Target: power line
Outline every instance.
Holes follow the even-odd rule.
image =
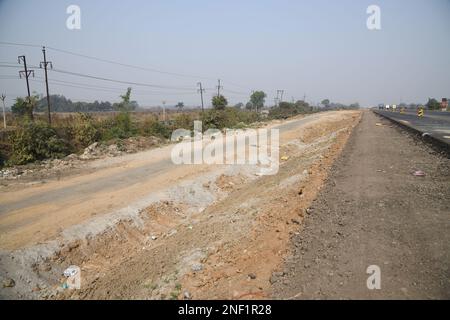
[[[124,89],[122,88],[110,87],[102,86],[87,84],[76,82],[67,81],[56,79],[52,79],[48,82],[54,85],[68,87],[76,88],[94,91],[102,91],[106,92],[117,93]],[[195,91],[187,92],[179,92],[181,91],[175,92],[151,91],[133,90],[133,95],[156,95],[160,94],[179,95],[179,96],[184,95],[193,95],[197,93]],[[0,80],[20,80],[19,77],[12,75],[0,75]],[[34,80],[37,79],[46,80],[43,77],[35,76],[35,79],[30,79],[30,81],[43,83],[46,81]]]
[[[107,63],[121,66],[135,69],[140,70],[153,72],[163,74],[182,77],[213,80],[213,78],[210,78],[201,76],[184,74],[172,72],[165,71],[152,68],[145,67],[128,64],[110,60],[82,54],[77,53],[66,50],[56,48],[52,47],[46,47],[49,49],[59,52],[89,59],[93,60]]]
[[[165,89],[171,89],[188,90],[192,90],[192,88],[186,87],[175,87],[171,86],[157,85],[144,83],[125,81],[108,78],[91,75],[83,74],[80,73],[63,70],[57,69],[52,69],[53,72],[61,73],[81,77],[99,80],[112,82],[125,84],[141,86],[156,88]]]
[[[97,57],[83,54],[77,53],[67,50],[57,48],[49,46],[46,46],[47,49],[62,53],[80,57],[92,60],[121,66],[131,68],[138,70],[148,71],[163,74],[182,77],[189,78],[201,79],[210,80],[215,80],[214,78],[202,76],[187,74],[172,72],[161,70],[155,68],[151,68],[124,63],[107,59]],[[1,42],[0,40],[0,44],[16,46],[35,47],[42,47],[41,45],[29,44],[18,43],[8,42]],[[248,87],[229,81],[224,81],[227,83],[234,86],[243,88],[248,90]]]
[[[35,47],[40,48],[43,46],[39,45],[31,44],[18,43],[8,42],[0,41],[0,44],[3,45],[17,46],[30,47]]]

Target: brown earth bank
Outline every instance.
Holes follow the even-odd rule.
[[[280,152],[281,164],[278,174],[271,176],[260,176],[251,168],[235,166],[228,167],[180,166],[173,168],[164,158],[171,153],[169,147],[128,158],[117,159],[112,169],[106,168],[94,173],[52,183],[45,187],[30,188],[22,196],[27,205],[0,219],[0,227],[5,231],[2,237],[8,243],[0,253],[0,267],[2,282],[15,285],[0,288],[0,297],[9,297],[51,299],[123,299],[270,298],[270,282],[288,251],[289,240],[302,223],[306,210],[316,195],[326,177],[329,168],[342,149],[350,133],[361,117],[359,110],[318,114],[282,123]],[[82,284],[80,290],[67,290],[61,287],[63,280],[62,273],[70,264],[81,267]],[[92,189],[92,194],[80,197],[86,200],[74,204],[69,199],[92,185],[104,186],[108,181],[117,185],[114,195],[122,200],[116,204],[109,197],[113,191]],[[37,197],[42,191],[54,192],[56,196],[63,196],[60,208],[51,204],[60,200]],[[108,205],[125,206],[128,198],[128,206],[115,212]],[[155,176],[146,176],[147,169],[156,167]],[[12,208],[18,208],[19,202],[10,201],[5,203]],[[60,193],[58,186],[66,188],[73,193]],[[41,226],[46,228],[43,236],[35,231]],[[55,211],[49,217],[47,207]],[[27,235],[26,242],[22,240],[23,233]],[[149,155],[151,160],[143,160]]]
[[[450,299],[450,160],[436,152],[390,122],[367,111],[358,127],[354,131],[338,161],[334,164],[326,184],[310,208],[310,213],[291,240],[291,254],[286,258],[278,276],[274,278],[271,293],[272,298],[283,299]],[[367,268],[372,265],[379,266],[381,273],[381,289],[369,290],[367,286]],[[415,171],[423,171],[426,176],[414,176]]]

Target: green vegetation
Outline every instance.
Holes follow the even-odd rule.
[[[265,102],[265,98],[268,96],[262,91],[254,91],[250,97],[250,103],[252,108],[256,108],[257,110],[261,110],[264,106]]]
[[[215,109],[220,110],[224,110],[228,103],[227,99],[222,95],[217,95],[219,96],[214,96],[212,99],[212,104]]]
[[[255,91],[251,96],[245,108],[243,102],[229,108],[227,98],[222,95],[213,97],[212,101],[214,108],[208,109],[201,113],[197,111],[181,112],[184,107],[183,101],[177,104],[178,112],[172,114],[168,121],[160,121],[155,113],[140,113],[132,112],[136,106],[131,99],[132,88],[128,88],[124,95],[120,95],[121,101],[115,104],[94,102],[92,105],[102,110],[110,109],[119,110],[113,113],[95,113],[59,114],[54,116],[51,127],[41,120],[46,118],[41,115],[33,116],[33,112],[42,108],[38,95],[30,98],[17,98],[12,110],[14,116],[12,130],[3,133],[0,139],[1,150],[0,157],[0,165],[14,165],[52,158],[63,157],[71,153],[81,152],[88,146],[95,142],[122,144],[124,139],[136,136],[148,137],[153,136],[164,139],[170,139],[172,131],[179,128],[193,130],[195,120],[202,120],[203,130],[212,128],[221,130],[225,128],[243,129],[256,122],[274,119],[284,119],[298,114],[318,111],[301,100],[294,103],[281,102],[278,106],[263,112],[266,95],[263,91]],[[86,111],[85,104],[74,103],[62,96],[52,96],[53,102],[58,101],[63,105]],[[52,104],[52,108],[58,109],[57,105]]]
[[[27,118],[29,120],[34,120],[34,117],[33,112],[37,104],[39,98],[37,95],[33,95],[25,98],[17,97],[15,103],[11,108],[11,111],[19,117],[23,118]]]
[[[315,110],[306,102],[300,100],[294,103],[280,102],[278,107],[272,108],[269,113],[269,118],[276,119],[286,119],[293,116],[300,114],[312,113]]]
[[[206,130],[212,128],[218,129],[229,128],[240,128],[243,126],[262,120],[261,115],[257,113],[245,110],[241,110],[231,107],[227,107],[223,109],[209,109],[205,111],[201,119],[202,121],[203,129]]]
[[[437,101],[437,100],[433,98],[429,98],[427,104],[426,102],[426,107],[430,110],[440,110],[441,108],[441,103]]]
[[[51,158],[57,158],[66,155],[69,149],[66,143],[57,133],[54,129],[48,126],[48,124],[41,122],[34,122],[28,121],[12,134],[11,139],[12,155],[8,161],[8,164],[24,164],[29,162]]]

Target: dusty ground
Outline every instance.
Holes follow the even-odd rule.
[[[3,168],[0,172],[0,192],[4,191],[21,190],[31,185],[40,184],[79,174],[85,173],[89,170],[92,160],[97,159],[115,157],[159,147],[168,143],[167,141],[153,136],[147,137],[138,136],[122,140],[112,140],[108,142],[94,143],[84,149],[84,151],[77,154],[72,154],[60,159],[49,159],[41,161],[37,161],[29,164]]]
[[[367,111],[364,115],[361,124],[356,128],[339,160],[335,163],[328,181],[311,207],[310,213],[292,238],[292,254],[287,257],[277,277],[273,278],[272,297],[283,299],[450,299],[450,160],[441,156],[397,127]],[[369,265],[378,265],[381,270],[381,290],[368,290],[366,284],[368,276],[365,271]],[[413,172],[419,170],[425,172],[425,177],[412,176]]]
[[[0,290],[1,297],[64,298],[142,298],[146,299],[177,298],[253,298],[268,297],[270,293],[270,279],[286,253],[290,236],[302,222],[305,210],[316,195],[334,158],[338,155],[352,129],[358,122],[360,113],[353,111],[318,114],[277,124],[281,131],[281,156],[285,157],[276,176],[258,176],[253,168],[244,166],[173,166],[167,159],[171,149],[167,147],[92,164],[94,171],[42,185],[28,187],[20,193],[5,192],[0,195],[2,206],[0,214],[0,268],[2,280],[14,279],[15,285]],[[73,291],[61,289],[61,272],[71,264],[81,266],[82,289]]]

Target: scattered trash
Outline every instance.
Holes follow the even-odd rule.
[[[187,291],[185,291],[184,294],[184,299],[189,300],[193,299],[192,298],[191,294]]]
[[[65,277],[69,277],[73,276],[77,274],[79,268],[76,266],[71,266],[67,268],[63,273]]]
[[[376,123],[376,126],[385,126],[381,123]]]
[[[281,159],[282,161],[286,161],[290,158],[287,156],[282,156]]]
[[[153,236],[155,235],[151,236],[152,241],[153,240],[157,240],[157,236]]]
[[[424,177],[425,175],[425,173],[423,171],[419,170],[415,171],[414,170],[413,175],[419,177]]]
[[[197,272],[203,270],[203,265],[201,264],[195,264],[191,267],[192,271]]]

